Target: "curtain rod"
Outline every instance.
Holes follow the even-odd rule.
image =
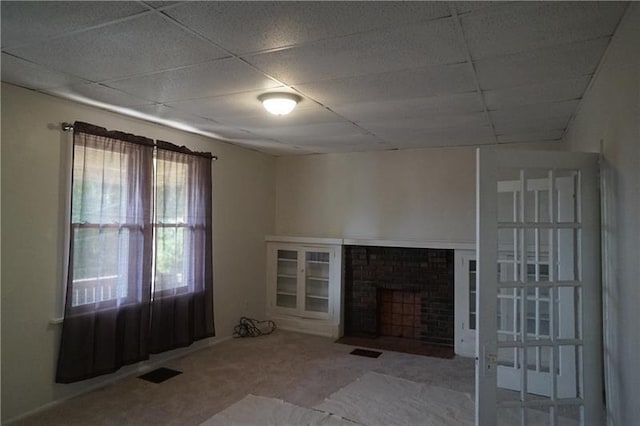
[[[61,122],[61,130],[66,132],[73,131],[74,127],[73,124],[67,122],[63,122],[62,124]],[[218,158],[216,155],[212,155],[211,159],[214,161],[218,160]]]

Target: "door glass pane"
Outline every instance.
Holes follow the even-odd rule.
[[[498,211],[498,222],[517,222],[521,220],[521,213],[522,209],[521,202],[521,192],[520,169],[501,169],[499,179],[497,183]]]
[[[551,347],[528,347],[526,350],[527,376],[527,387],[528,399],[549,399],[552,392],[552,376],[550,372],[552,349]]]
[[[525,205],[524,216],[526,222],[549,223],[551,218],[549,201],[550,199],[551,187],[548,170],[541,170],[529,169],[525,171],[525,194],[524,201]]]
[[[558,279],[562,281],[576,281],[580,280],[579,272],[579,236],[580,232],[578,229],[566,228],[557,229],[557,257]]]
[[[555,206],[555,217],[558,223],[572,223],[579,222],[578,217],[579,193],[577,190],[579,183],[579,175],[577,171],[571,170],[555,170],[556,201]]]
[[[551,250],[550,244],[551,238],[551,230],[542,228],[534,228],[525,230],[526,235],[527,249],[526,257],[527,269],[527,282],[533,283],[538,282],[548,282],[550,279],[549,271]]]
[[[582,379],[582,346],[566,345],[561,345],[556,348],[558,355],[558,368],[556,369],[557,391],[558,398],[583,398]]]
[[[552,412],[552,408],[548,407],[531,407],[526,409],[526,415],[527,425],[536,426],[551,426],[553,413]]]
[[[582,289],[579,287],[562,286],[557,288],[557,298],[556,300],[558,312],[558,324],[555,330],[557,339],[582,339],[581,326],[581,316],[580,311],[582,303],[581,298]]]
[[[305,260],[306,264],[305,269],[305,310],[315,312],[328,313],[329,287],[329,258],[330,256],[328,252],[310,252],[306,252]]]
[[[497,426],[516,426],[521,425],[521,415],[522,409],[519,407],[498,407],[496,415],[497,415]]]
[[[502,228],[498,230],[498,282],[511,282],[520,281],[520,261],[521,257],[519,252],[520,250],[520,241],[522,232],[518,229]]]
[[[516,341],[520,340],[520,335],[521,331],[520,327],[521,317],[520,313],[521,309],[521,300],[520,295],[521,289],[513,288],[502,288],[498,289],[497,312],[497,337],[499,342],[503,342]]]
[[[557,407],[558,415],[556,425],[561,426],[578,426],[582,424],[581,420],[583,416],[582,414],[583,410],[581,405],[565,405]]]
[[[527,340],[549,340],[551,335],[551,307],[550,292],[548,288],[528,287],[526,290],[526,316]]]
[[[297,304],[297,272],[298,268],[297,251],[293,250],[277,250],[276,306],[290,308],[296,308]]]

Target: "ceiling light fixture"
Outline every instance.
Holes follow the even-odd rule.
[[[258,98],[262,103],[265,109],[270,113],[276,115],[285,115],[291,112],[301,100],[301,97],[293,93],[277,92],[270,93],[266,93],[259,96]]]

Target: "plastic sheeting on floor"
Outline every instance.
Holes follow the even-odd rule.
[[[469,394],[423,383],[418,383],[403,379],[373,372],[368,373],[329,396],[324,402],[311,409],[297,406],[278,399],[249,395],[204,422],[199,426],[297,426],[301,425],[322,426],[468,426],[474,425],[474,401]],[[509,410],[499,410],[499,424],[506,426],[520,424],[520,408]],[[526,413],[529,426],[549,425],[549,413],[531,409]],[[571,418],[559,416],[560,425],[577,426],[580,422]]]
[[[438,426],[459,426],[474,425],[474,402],[469,394],[430,385],[418,383],[378,373],[370,372],[336,392],[315,408],[322,411],[330,412],[364,425],[371,426],[405,425]]]
[[[312,409],[300,407],[278,399],[249,395],[204,422],[199,426],[297,426],[301,425],[318,426],[357,426],[352,422],[348,421],[334,415]]]

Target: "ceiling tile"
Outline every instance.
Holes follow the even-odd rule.
[[[508,121],[504,120],[493,124],[497,135],[506,135],[542,132],[554,130],[562,130],[566,129],[570,117],[565,116],[563,117],[558,117],[545,119],[543,118],[533,118]]]
[[[167,105],[180,109],[199,116],[209,118],[215,120],[238,116],[255,116],[264,113],[265,111],[262,105],[258,100],[258,96],[265,91],[253,91],[220,96],[197,99],[168,103]],[[312,102],[304,98],[297,108],[303,108]]]
[[[476,87],[470,67],[466,62],[461,64],[443,65],[426,67],[368,75],[296,85],[296,89],[326,105],[332,106],[350,104],[357,102],[404,99],[474,91]]]
[[[154,104],[156,105],[137,106],[129,109],[145,115],[147,119],[152,117],[161,119],[159,121],[168,124],[167,121],[175,124],[179,124],[184,130],[195,130],[206,133],[222,140],[248,140],[256,139],[259,137],[245,130],[225,125],[205,118],[199,117],[177,109],[163,105]]]
[[[68,87],[62,87],[44,90],[47,93],[74,100],[83,101],[95,101],[114,106],[120,106],[125,107],[132,106],[153,104],[149,100],[138,98],[114,89],[97,84],[84,84]]]
[[[199,63],[225,56],[225,52],[216,48],[188,33],[157,15],[144,15],[144,16],[92,30],[9,51],[14,54],[40,64],[76,75],[92,81],[111,79]]]
[[[292,126],[288,127],[282,126],[275,128],[271,128],[251,129],[251,132],[262,136],[284,142],[291,143],[302,146],[312,144],[320,144],[324,141],[342,138],[346,139],[356,137],[359,135],[367,134],[362,129],[352,124],[343,122],[337,123],[321,123],[298,126]]]
[[[3,53],[1,61],[2,72],[1,70],[2,81],[33,89],[42,89],[82,83],[84,80],[62,73],[60,73]]]
[[[562,129],[566,128],[569,119],[576,109],[579,102],[578,100],[569,101],[520,106],[504,110],[491,111],[490,115],[497,134],[522,133]]]
[[[443,2],[379,2],[375,3],[363,2],[188,2],[166,13],[192,29],[236,53],[252,52],[289,46],[381,28],[400,26],[450,15],[448,6]]]
[[[161,119],[194,126],[200,128],[210,125],[216,124],[215,122],[189,113],[175,108],[164,106],[166,105],[152,104],[154,105],[149,105],[134,107],[133,109],[138,112],[160,118]]]
[[[465,55],[452,19],[442,19],[422,25],[409,26],[396,29],[364,33],[321,41],[293,48],[258,55],[246,58],[249,62],[286,84],[293,84],[333,79],[441,64],[464,62]]]
[[[461,15],[473,12],[481,11],[484,12],[493,8],[500,7],[504,7],[514,2],[504,1],[479,1],[457,1],[453,2],[456,8],[457,13]]]
[[[333,107],[332,109],[351,121],[361,122],[380,120],[398,119],[451,114],[463,114],[484,111],[481,99],[477,92],[460,94],[393,100],[384,100],[368,102],[354,103]]]
[[[549,82],[536,84],[503,89],[485,91],[483,94],[488,109],[493,110],[509,108],[515,106],[549,102],[554,102],[579,99],[583,95],[590,80],[589,76],[575,79],[551,81]]]
[[[436,114],[417,118],[395,119],[392,117],[386,120],[378,120],[370,122],[362,122],[358,124],[364,128],[376,134],[380,133],[389,134],[396,130],[400,131],[404,130],[429,131],[452,128],[457,129],[477,128],[486,127],[490,128],[490,124],[486,115],[483,111],[469,114]]]
[[[273,155],[303,155],[313,153],[311,150],[291,144],[284,143],[267,139],[255,138],[257,139],[233,139],[234,144],[250,149],[253,149],[265,153]]]
[[[554,130],[550,130],[534,132],[514,133],[509,133],[502,135],[497,136],[499,143],[508,143],[531,142],[557,140],[561,139],[564,132],[562,129],[558,129]]]
[[[332,149],[334,152],[341,151],[360,150],[365,147],[372,149],[383,149],[387,146],[384,141],[375,135],[371,134],[357,133],[351,133],[349,134],[328,136],[312,135],[298,145],[303,148],[310,148],[316,151],[322,151],[326,149]]]
[[[490,115],[493,122],[496,126],[503,127],[508,123],[526,122],[528,120],[546,120],[558,118],[568,118],[574,113],[579,101],[577,100],[571,100],[562,102],[548,103],[544,103],[532,105],[526,105],[502,110],[490,111]]]
[[[145,3],[152,7],[157,9],[162,8],[169,6],[175,5],[182,2],[178,1],[146,1],[143,3]]]
[[[556,80],[569,79],[587,76],[594,72],[608,44],[609,39],[598,39],[585,42],[574,43],[557,47],[478,61],[475,63],[478,80],[482,90],[487,90],[512,87]]]
[[[0,1],[2,19],[1,32],[1,43],[3,48],[24,44],[93,26],[140,13],[148,9],[135,2],[93,1],[89,2],[71,1]]]
[[[492,13],[474,14],[461,17],[461,24],[473,59],[478,59],[532,50],[555,45],[609,36],[613,33],[626,7],[626,2],[517,2],[506,7],[495,9]]]
[[[379,131],[374,134],[386,140],[392,147],[399,148],[414,148],[437,147],[463,145],[472,145],[493,144],[496,140],[490,127],[478,127],[465,129],[457,128],[443,129],[427,131],[423,129],[415,129],[411,128],[401,129],[395,129],[388,131]]]
[[[237,58],[227,58],[179,69],[120,80],[108,82],[107,85],[134,94],[161,102],[167,102],[197,98],[201,98],[233,93],[268,89],[280,86],[280,85]]]
[[[282,126],[288,127],[291,126],[299,126],[319,123],[342,122],[346,121],[338,115],[314,103],[312,107],[297,108],[290,114],[283,116],[274,116],[263,109],[259,114],[250,116],[242,115],[229,115],[219,118],[219,122],[240,127],[249,130],[265,128],[277,129]]]

